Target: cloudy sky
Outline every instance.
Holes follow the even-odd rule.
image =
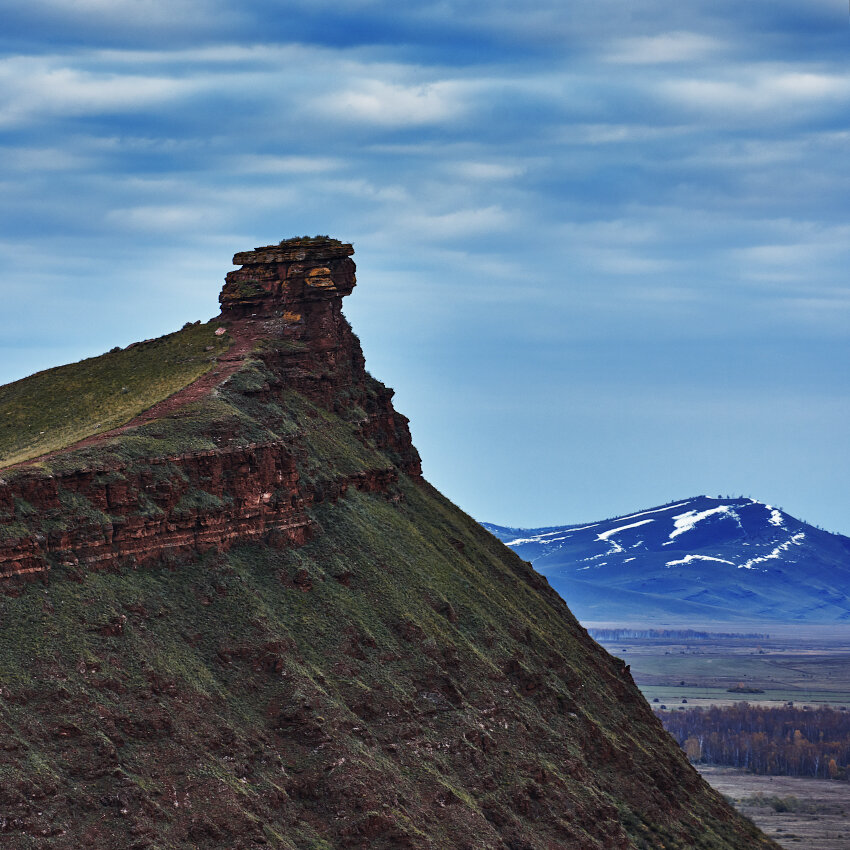
[[[397,407],[409,416],[428,478],[478,519],[523,526],[592,520],[702,493],[752,496],[834,531],[850,533],[850,375],[850,68],[847,0],[573,0],[469,0],[241,2],[223,0],[0,0],[0,383],[216,315],[217,295],[234,252],[294,235],[324,233],[354,242],[360,285],[346,304],[373,373],[397,390]]]

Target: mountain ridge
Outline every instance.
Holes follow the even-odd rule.
[[[485,527],[535,565],[587,620],[600,619],[676,616],[706,620],[762,620],[811,622],[850,621],[850,538],[824,531],[799,520],[773,506],[754,499],[698,496],[592,523],[520,529],[484,523]]]

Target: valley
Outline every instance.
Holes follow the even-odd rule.
[[[850,707],[850,627],[843,625],[824,626],[770,625],[760,624],[751,631],[763,630],[770,634],[767,639],[734,638],[677,640],[634,638],[615,641],[599,641],[607,650],[630,665],[632,676],[646,698],[652,705],[687,706],[729,705],[742,701],[765,706],[779,706],[791,701],[800,706],[828,705],[835,708]],[[603,624],[585,623],[592,633]],[[740,684],[745,685],[739,692],[728,691]]]
[[[796,709],[811,710],[826,707],[843,711],[850,708],[850,627],[772,625],[767,638],[721,637],[684,640],[641,638],[601,641],[607,650],[630,665],[633,678],[652,706],[679,712],[699,707],[749,705],[780,709],[792,703]],[[850,845],[850,796],[847,782],[801,776],[757,775],[748,771],[715,765],[696,764],[699,774],[782,847],[803,850],[846,850]],[[603,624],[588,624],[592,634]],[[727,690],[743,684],[740,693]]]

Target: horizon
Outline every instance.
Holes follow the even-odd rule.
[[[13,5],[0,53],[2,139],[0,385],[217,315],[217,299],[233,253],[312,231],[354,243],[360,285],[343,305],[374,375],[396,390],[397,409],[409,417],[427,478],[472,516],[494,524],[535,529],[619,516],[703,493],[742,493],[832,532],[850,535],[847,358],[850,331],[848,141],[847,9],[828,2],[697,3],[675,10],[653,0],[627,11],[614,2],[543,3],[532,12],[512,0],[486,5],[297,4],[279,19],[272,8],[245,9],[226,0],[154,1],[143,15],[129,2],[79,4],[74,10],[49,2]]]

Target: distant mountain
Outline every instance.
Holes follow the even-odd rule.
[[[484,527],[534,565],[566,600],[578,618],[589,621],[689,620],[694,622],[759,620],[813,622],[850,622],[850,538],[820,530],[772,506],[748,498],[728,499],[700,496],[600,522],[530,529],[511,528],[484,523]]]

